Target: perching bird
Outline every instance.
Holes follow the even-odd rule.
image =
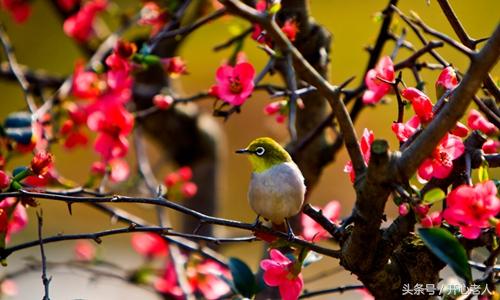
[[[260,215],[276,224],[282,224],[284,221],[288,227],[289,235],[294,236],[288,222],[288,218],[292,217],[300,212],[304,199],[306,189],[302,173],[289,154],[282,146],[272,139],[267,137],[262,137],[254,140],[244,149],[237,150],[236,153],[241,153],[248,154],[253,170],[249,186],[248,197],[250,206],[257,214],[257,222]]]

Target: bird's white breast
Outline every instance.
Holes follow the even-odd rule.
[[[304,200],[304,196],[306,189],[303,176],[295,163],[291,162],[286,162],[274,166],[263,172],[258,173],[254,172],[251,178],[248,196],[250,205],[254,211],[263,217],[270,220],[274,223],[279,224],[283,223],[284,219],[295,215],[300,212]]]

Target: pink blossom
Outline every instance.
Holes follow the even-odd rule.
[[[125,156],[128,150],[129,144],[126,137],[132,130],[134,122],[134,116],[121,106],[111,106],[103,111],[97,111],[90,115],[87,121],[88,127],[92,130],[98,132],[94,145],[94,150],[100,153],[104,160],[107,161],[113,158],[117,158]]]
[[[184,294],[182,290],[179,286],[177,280],[177,275],[173,263],[169,260],[164,270],[162,277],[156,279],[153,285],[155,289],[159,292],[170,296],[174,299],[180,300],[184,298]],[[189,284],[187,288],[192,288]]]
[[[291,42],[294,42],[296,38],[296,36],[298,32],[298,26],[297,22],[293,19],[287,19],[281,28],[282,31],[287,37]]]
[[[230,288],[226,282],[220,278],[223,276],[226,277],[231,277],[229,271],[218,263],[211,260],[206,260],[202,262],[189,262],[186,272],[189,282],[193,290],[197,290],[207,299],[219,299],[226,295],[230,292]]]
[[[193,172],[191,168],[192,167],[187,166],[183,166],[185,167],[182,167],[177,171],[179,175],[182,179],[183,180],[187,181],[191,180],[193,176]]]
[[[303,280],[299,270],[294,270],[294,263],[287,257],[278,250],[272,249],[270,252],[270,259],[265,259],[261,261],[260,265],[264,272],[263,278],[265,283],[269,286],[273,287],[278,286],[280,294],[283,300],[293,300],[298,299],[303,287]]]
[[[166,58],[167,59],[162,59],[162,64],[165,70],[170,76],[174,78],[184,74],[187,74],[187,66],[185,62],[181,57],[177,56],[176,57]]]
[[[96,73],[91,71],[85,71],[82,62],[77,62],[73,73],[72,82],[72,92],[75,97],[82,99],[94,99],[101,94],[103,87],[104,82],[101,81]]]
[[[15,23],[23,23],[28,19],[31,14],[31,8],[30,1],[26,0],[2,0],[0,1],[1,7],[2,7],[10,13],[14,19]]]
[[[369,130],[365,128],[360,142],[360,146],[363,157],[365,163],[368,163],[370,158],[371,144],[372,144],[374,140],[374,136],[373,131]],[[355,179],[355,172],[351,161],[348,161],[344,168],[344,172],[349,173],[350,178],[353,183]]]
[[[460,122],[457,122],[456,126],[451,130],[450,131],[451,134],[461,137],[465,137],[468,135],[469,131],[469,130],[465,125]]]
[[[488,121],[485,117],[483,117],[481,113],[474,109],[471,109],[468,116],[467,121],[467,123],[470,128],[474,130],[479,130],[483,132],[483,133],[487,135],[491,135],[495,134],[498,130],[496,126],[492,123]]]
[[[362,296],[362,300],[375,300],[375,298],[366,288],[362,288],[357,290]]]
[[[62,9],[66,11],[70,11],[72,9],[78,4],[80,4],[81,1],[79,0],[57,0],[57,3]]]
[[[218,68],[216,73],[217,89],[217,95],[225,102],[237,106],[242,105],[250,95],[254,88],[254,83],[253,81],[255,73],[254,67],[250,63],[244,62],[242,63],[238,63],[234,68],[228,65],[224,65]]]
[[[392,60],[389,56],[383,56],[377,64],[374,69],[369,70],[366,74],[365,78],[365,82],[367,89],[363,95],[363,104],[375,104],[379,102],[391,89],[391,85],[387,83],[380,80],[380,78],[388,82],[393,82],[395,78],[394,67]]]
[[[94,1],[87,2],[76,14],[71,16],[64,21],[63,28],[65,33],[79,42],[85,42],[89,40],[93,33],[93,26],[94,20],[97,14],[105,9],[107,5],[107,0],[92,0]]]
[[[420,121],[417,115],[412,117],[405,123],[393,123],[391,127],[392,130],[396,135],[400,142],[405,142],[419,129],[420,125]]]
[[[433,110],[433,105],[429,97],[419,90],[415,88],[410,87],[403,90],[401,94],[404,98],[410,101],[414,110],[416,114],[419,118],[422,124],[426,124],[431,121],[434,115]]]
[[[93,260],[95,258],[96,254],[96,249],[94,245],[92,243],[87,240],[80,240],[75,243],[74,249],[74,253],[77,260],[82,261],[88,262]]]
[[[436,95],[438,99],[448,90],[454,89],[458,84],[458,82],[455,70],[450,66],[449,66],[445,68],[444,68],[440,74],[435,84],[436,91]]]
[[[486,154],[494,154],[500,151],[500,141],[495,140],[491,139],[489,139],[483,144],[482,149]]]
[[[329,236],[328,232],[320,225],[315,221],[308,216],[302,213],[301,218],[301,222],[303,230],[302,234],[305,239],[311,241],[317,241],[321,239]],[[341,207],[338,201],[333,200],[328,203],[321,211],[326,218],[333,222],[337,222],[340,215]]]
[[[403,203],[399,205],[398,208],[399,215],[404,216],[406,216],[409,212],[409,207],[408,203]]]
[[[125,160],[118,158],[113,158],[108,162],[110,167],[110,180],[113,182],[121,182],[127,179],[130,173],[130,170],[128,164]]]
[[[6,238],[7,242],[10,238],[10,235],[18,232],[24,229],[27,225],[28,221],[28,217],[26,209],[17,199],[12,197],[9,197],[0,202],[0,209],[3,211],[0,215],[1,222],[0,228],[0,232],[6,232]],[[13,209],[10,219],[8,219],[9,211]]]
[[[482,228],[486,228],[490,226],[489,219],[497,215],[500,211],[500,201],[497,197],[497,188],[492,180],[481,183],[479,183],[474,186],[462,185],[454,189],[448,196],[446,200],[447,205],[443,215],[447,222],[454,226],[458,226],[464,237],[468,239],[474,239],[478,237]]]
[[[162,12],[160,7],[155,2],[149,1],[144,4],[140,12],[140,18],[138,21],[138,25],[152,25],[152,30],[151,34],[156,35],[161,29],[165,24],[167,20],[166,13]]]
[[[30,169],[33,174],[37,176],[42,177],[48,172],[52,165],[54,159],[52,154],[44,151],[43,151],[36,153],[34,157],[32,158],[30,166]]]
[[[197,194],[198,188],[196,184],[192,182],[187,182],[183,184],[181,188],[182,195],[186,198],[190,198]]]
[[[0,170],[0,190],[7,188],[10,184],[10,179],[9,175],[2,170]]]
[[[150,258],[166,256],[168,249],[166,241],[159,235],[155,233],[147,232],[143,233],[141,232],[139,233],[133,233],[131,241],[134,250],[140,254]]]
[[[420,220],[421,225],[425,228],[429,228],[439,226],[441,225],[442,217],[442,216],[440,212],[433,212],[429,214],[422,217]]]
[[[15,281],[10,279],[4,279],[0,284],[0,294],[12,297],[17,295],[19,291],[17,285]]]
[[[425,159],[418,169],[418,176],[423,180],[427,181],[434,177],[441,179],[446,178],[451,172],[453,168],[453,160],[461,156],[465,148],[460,138],[451,134],[446,134],[439,144],[433,152],[430,158]]]

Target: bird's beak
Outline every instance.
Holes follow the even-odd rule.
[[[244,154],[251,153],[251,151],[247,149],[239,149],[235,151],[235,153],[240,154]]]

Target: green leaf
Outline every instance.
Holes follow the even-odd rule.
[[[455,237],[448,230],[441,228],[419,228],[419,234],[425,244],[430,250],[434,254],[442,261],[450,266],[458,276],[462,278],[469,284],[472,280],[471,270],[466,252],[464,248]]]
[[[426,204],[432,204],[439,201],[443,200],[446,196],[444,192],[439,188],[435,188],[426,192],[423,198],[423,202]]]
[[[478,178],[479,182],[483,182],[489,180],[488,168],[489,166],[487,162],[485,160],[478,169]]]
[[[255,293],[256,293],[257,287],[254,274],[252,272],[245,262],[237,258],[231,257],[229,260],[229,268],[231,272],[232,278],[233,276],[234,285],[238,292],[243,296],[247,298],[252,298]]]

